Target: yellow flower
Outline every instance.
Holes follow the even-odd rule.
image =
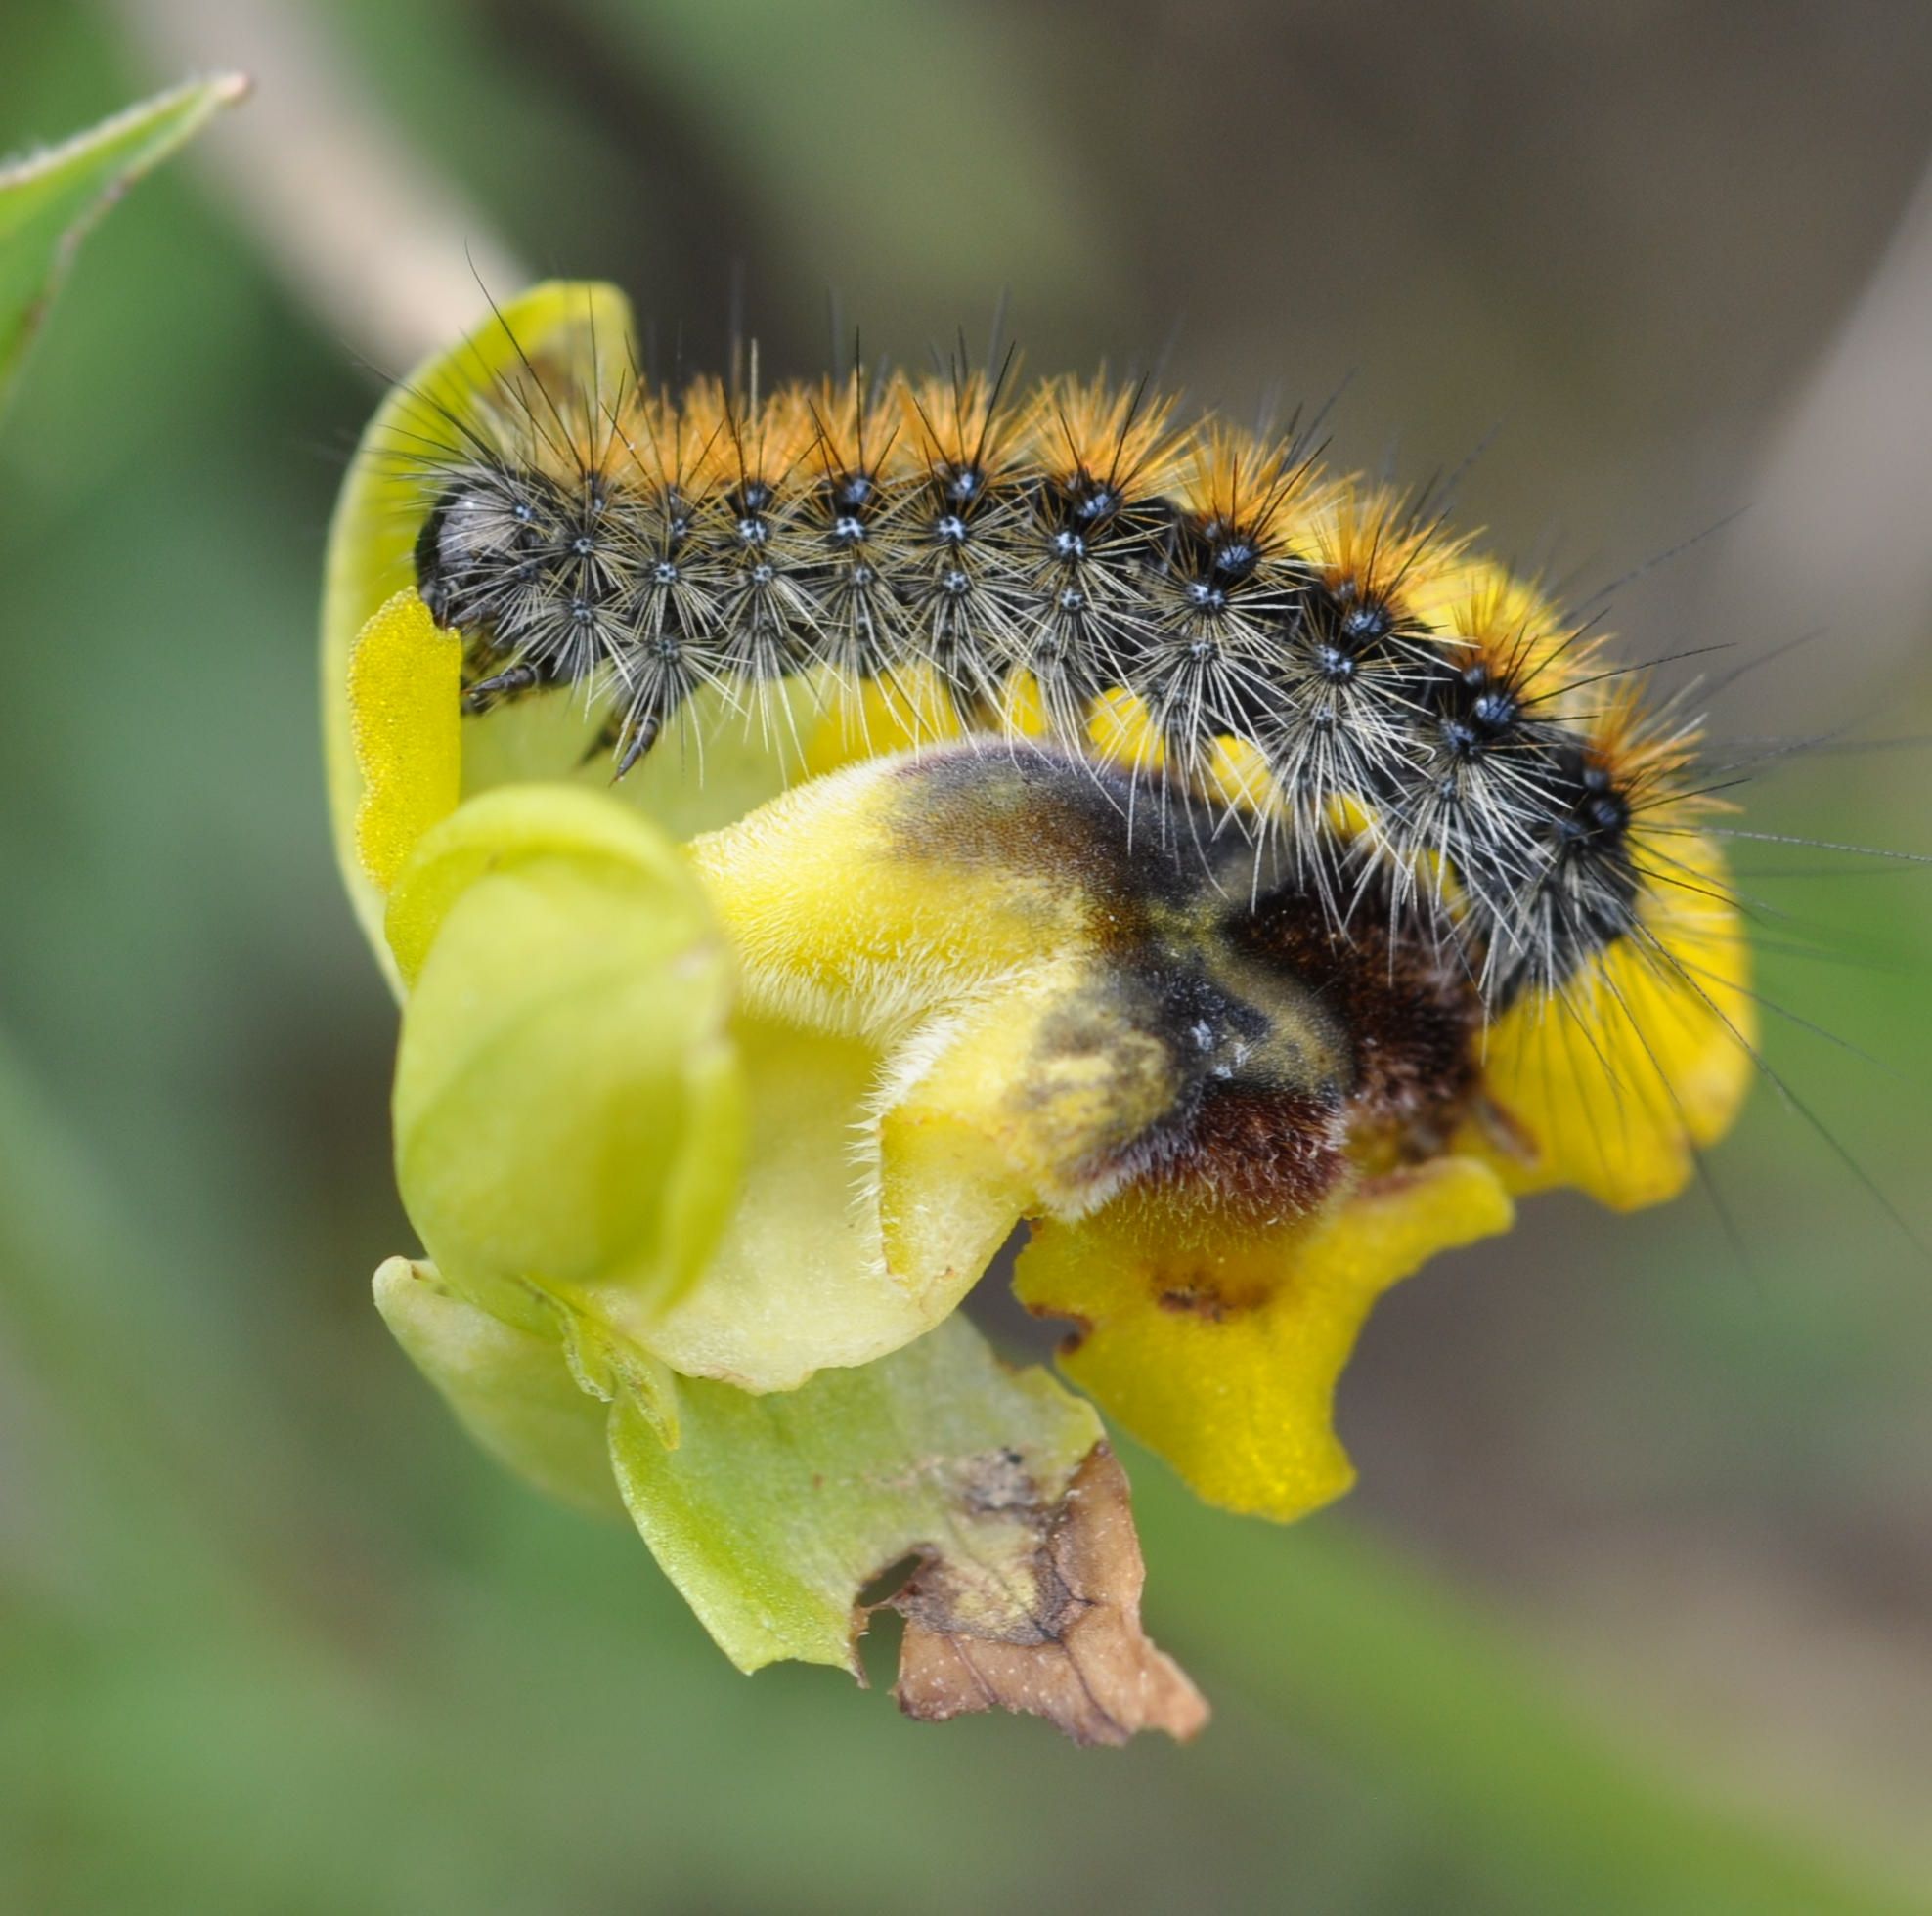
[[[1509,1228],[1513,1194],[1572,1184],[1616,1206],[1667,1198],[1734,1112],[1748,1070],[1744,956],[1721,885],[1655,888],[1642,947],[1628,940],[1576,990],[1525,994],[1485,1029],[1479,994],[1449,966],[1405,956],[1373,911],[1343,934],[1319,898],[1263,912],[1260,854],[1137,824],[1127,780],[1025,740],[906,745],[941,701],[913,667],[848,699],[820,674],[775,685],[754,720],[700,711],[704,773],[660,748],[616,789],[584,758],[589,719],[567,691],[462,719],[459,650],[413,590],[408,561],[419,511],[404,448],[517,366],[613,361],[629,316],[608,288],[541,286],[387,400],[337,513],[325,612],[324,683],[331,801],[350,896],[404,1005],[395,1103],[398,1184],[432,1262],[385,1265],[377,1296],[398,1336],[488,1444],[547,1487],[595,1504],[620,1484],[638,1524],[724,1645],[748,1667],[779,1653],[847,1660],[857,1585],[946,1522],[1028,1522],[975,1546],[977,1562],[1032,1563],[1099,1440],[1091,1413],[1036,1372],[1006,1378],[952,1313],[1019,1225],[1032,1227],[1017,1285],[1032,1309],[1074,1322],[1063,1371],[1214,1502],[1285,1520],[1338,1496],[1351,1476],[1331,1421],[1335,1385],[1375,1297],[1439,1251]],[[728,1503],[795,1496],[801,1444],[865,1458],[850,1509],[788,1513],[775,1568],[733,1543]],[[1095,718],[1096,748],[1151,764],[1149,715],[1120,693]],[[1265,774],[1230,741],[1209,769],[1222,798],[1241,798]],[[1008,1455],[1027,1488],[1002,1503],[972,1473]],[[1716,852],[1689,840],[1672,859],[1715,881]]]

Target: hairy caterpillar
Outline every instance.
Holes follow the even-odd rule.
[[[463,639],[469,712],[567,684],[594,708],[621,778],[707,687],[755,705],[780,680],[816,672],[836,699],[882,692],[905,729],[1045,737],[1170,794],[1216,806],[1215,829],[1285,842],[1339,926],[1370,892],[1386,888],[1426,936],[1443,933],[1491,1010],[1573,987],[1619,943],[1675,966],[1652,923],[1657,899],[1710,881],[1679,851],[1711,805],[1695,774],[1696,724],[1605,659],[1602,641],[1532,584],[1470,550],[1427,501],[1325,472],[1306,432],[1270,440],[1210,420],[1185,427],[1147,387],[1057,379],[1024,389],[1010,371],[952,367],[926,380],[867,371],[768,392],[700,378],[673,395],[596,358],[569,367],[531,363],[480,394],[441,442],[403,450],[422,488],[415,571],[423,601]]]

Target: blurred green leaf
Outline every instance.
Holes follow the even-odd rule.
[[[642,10],[615,0],[579,0],[578,10],[606,33],[613,51],[697,106],[758,190],[782,207],[805,271],[837,282],[859,223],[869,254],[889,260],[901,281],[952,285],[960,298],[983,298],[1000,283],[1023,285],[1037,299],[1047,288],[1112,286],[1118,269],[1056,117],[1032,96],[1035,75],[1018,66],[996,17],[978,9],[926,9],[859,0],[827,0],[810,9],[764,0],[734,7],[677,0]],[[876,183],[900,164],[914,180],[929,166],[934,193],[878,191]]]
[[[87,230],[132,183],[190,139],[222,108],[242,99],[248,84],[242,76],[231,74],[192,83],[134,107],[51,150],[0,165],[0,407],[4,405],[28,349]]]
[[[1596,1722],[1522,1642],[1520,1631],[1417,1561],[1332,1517],[1280,1533],[1248,1523],[1230,1527],[1163,1476],[1143,1492],[1151,1546],[1169,1600],[1217,1633],[1214,1644],[1192,1638],[1185,1651],[1214,1695],[1245,1679],[1252,1701],[1448,1826],[1466,1851],[1496,1857],[1550,1909],[1660,1916],[1905,1916],[1925,1906],[1886,1870],[1815,1823],[1776,1826],[1763,1813],[1727,1802],[1729,1778],[1698,1779],[1683,1751]],[[1266,1603],[1231,1601],[1234,1591],[1266,1592]]]

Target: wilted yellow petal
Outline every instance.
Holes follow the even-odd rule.
[[[610,1427],[612,1460],[635,1521],[664,1568],[725,1652],[747,1672],[787,1656],[855,1669],[860,1589],[909,1552],[952,1560],[981,1587],[987,1611],[1010,1613],[1033,1592],[1025,1562],[1038,1546],[1042,1518],[1103,1436],[1093,1411],[1036,1367],[1014,1371],[998,1362],[970,1325],[956,1318],[899,1353],[863,1368],[824,1372],[799,1391],[760,1396],[702,1381],[686,1385],[683,1441],[672,1451],[638,1428],[622,1396],[613,1405]]]
[[[1078,1223],[1041,1223],[1020,1260],[1015,1288],[1032,1310],[1076,1321],[1079,1341],[1062,1357],[1062,1368],[1126,1428],[1170,1461],[1199,1495],[1226,1508],[1288,1521],[1346,1491],[1354,1473],[1331,1426],[1334,1389],[1375,1297],[1436,1253],[1508,1229],[1514,1212],[1495,1172],[1471,1158],[1452,1157],[1372,1178],[1311,1218],[1272,1225],[1131,1193]]]

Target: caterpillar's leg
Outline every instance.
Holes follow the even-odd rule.
[[[537,666],[525,663],[511,665],[488,677],[473,682],[463,692],[464,709],[471,713],[483,713],[502,703],[517,698],[549,682],[548,675]]]
[[[575,768],[580,770],[600,755],[615,751],[623,734],[623,716],[620,710],[612,710],[588,743],[578,761]]]
[[[611,782],[618,783],[652,747],[667,723],[683,703],[688,687],[681,685],[661,687],[654,696],[635,700],[628,709],[617,711],[600,732],[600,741],[607,735],[617,750],[617,761]]]
[[[663,716],[654,713],[630,721],[629,737],[624,741],[612,777],[613,784],[622,780],[655,741],[662,729]]]

